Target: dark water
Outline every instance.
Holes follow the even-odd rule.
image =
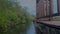
[[[28,29],[27,32],[27,34],[36,34],[35,28],[33,22]]]

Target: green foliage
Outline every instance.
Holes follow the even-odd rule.
[[[16,2],[14,2],[14,0],[13,1],[11,0],[7,1],[9,0],[0,0],[0,34],[20,34],[20,32],[22,32],[27,29],[28,26],[31,21],[32,23],[32,18],[31,20],[30,15],[25,11],[27,10],[25,10]]]

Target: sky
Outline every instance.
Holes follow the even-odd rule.
[[[57,0],[54,0],[54,13],[57,13]]]
[[[17,0],[19,1],[21,6],[29,8],[27,10],[30,14],[35,15],[36,15],[36,0]],[[57,0],[54,0],[54,13],[58,12],[57,11]]]
[[[30,14],[35,15],[36,15],[36,0],[19,0],[20,4],[24,7],[25,7],[29,8],[27,10]]]

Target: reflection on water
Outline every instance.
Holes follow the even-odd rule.
[[[29,28],[28,27],[27,34],[36,34],[34,25],[33,22]]]

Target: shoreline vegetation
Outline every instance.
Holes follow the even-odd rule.
[[[34,17],[32,17],[23,7],[22,9],[22,5],[21,7],[18,2],[14,0],[0,0],[0,34],[20,34],[20,32],[22,32],[26,30],[29,26],[29,25],[32,21]]]

